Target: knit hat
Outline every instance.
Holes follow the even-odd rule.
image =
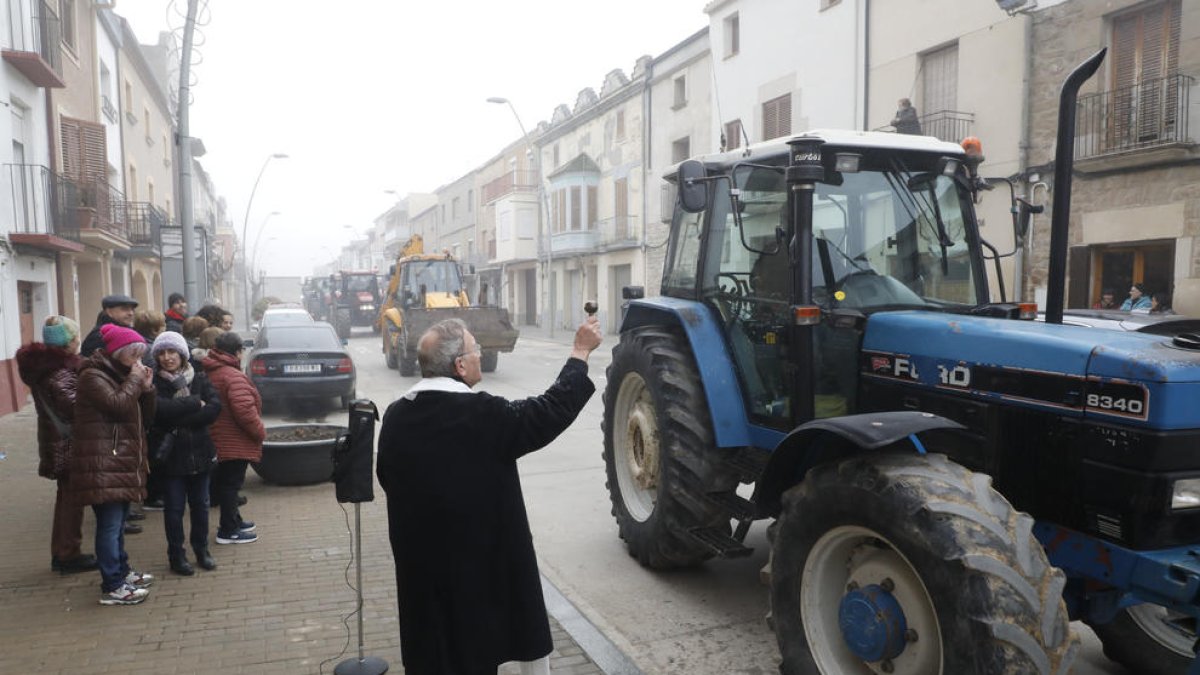
[[[67,317],[61,316],[54,317],[58,319],[58,323],[54,325],[44,325],[42,329],[43,342],[50,346],[61,347],[65,347],[79,335],[79,328],[77,322]]]
[[[165,331],[156,337],[150,350],[152,358],[156,358],[161,351],[172,350],[180,354],[184,362],[189,358],[190,352],[185,338],[179,333],[172,331]]]
[[[122,348],[131,344],[138,343],[145,343],[144,339],[141,335],[131,328],[127,328],[116,324],[105,324],[100,327],[100,333],[104,343],[104,349],[110,356]]]

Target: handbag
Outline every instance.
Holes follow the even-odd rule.
[[[178,429],[174,429],[164,435],[157,446],[154,449],[151,455],[152,462],[160,463],[167,461],[175,445],[178,434]]]

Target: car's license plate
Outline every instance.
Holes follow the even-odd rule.
[[[295,374],[318,373],[321,371],[321,364],[291,364],[289,365],[284,365],[283,370],[284,374]]]

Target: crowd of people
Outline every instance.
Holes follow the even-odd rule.
[[[124,536],[141,533],[145,510],[162,510],[168,564],[173,573],[190,577],[196,573],[185,549],[184,512],[188,512],[190,529],[187,539],[198,567],[215,571],[217,564],[209,549],[209,507],[215,503],[221,512],[215,538],[216,544],[239,544],[257,541],[256,524],[242,518],[240,510],[246,499],[239,494],[249,462],[260,460],[265,431],[261,419],[261,398],[240,367],[243,340],[232,330],[233,314],[217,305],[206,305],[190,317],[185,296],[173,293],[166,312],[139,310],[137,300],[125,295],[106,295],[94,327],[83,337],[76,321],[64,316],[49,316],[42,327],[42,341],[23,346],[16,354],[19,375],[31,391],[38,418],[39,475],[56,482],[57,491],[51,531],[51,570],[66,574],[99,570],[101,605],[138,604],[148,596],[153,576],[133,568],[125,549]],[[85,507],[90,506],[95,518],[94,554],[82,552],[82,529]]]
[[[1152,314],[1174,314],[1171,305],[1171,298],[1170,293],[1161,290],[1148,294],[1144,283],[1133,283],[1130,288],[1129,295],[1122,303],[1118,304],[1115,298],[1115,291],[1110,288],[1103,289],[1100,300],[1093,304],[1093,309],[1101,309],[1140,312],[1144,312]]]

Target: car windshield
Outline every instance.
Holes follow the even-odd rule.
[[[376,282],[374,275],[348,275],[345,280],[345,288],[349,291],[374,291]]]
[[[812,269],[813,301],[824,306],[869,310],[904,307],[959,309],[977,304],[976,282],[963,206],[970,197],[952,178],[943,175],[916,174],[898,168],[842,174],[841,184],[818,183],[814,199]],[[783,173],[774,167],[742,166],[735,169],[733,179],[739,190],[740,230],[726,190],[715,191],[704,289],[717,293],[723,279],[745,278],[750,294],[780,299],[790,298],[791,284],[786,242],[791,228]]]
[[[332,328],[327,325],[312,325],[310,326],[277,326],[272,328],[262,340],[264,348],[277,349],[293,349],[330,350],[337,351],[342,349],[341,344]]]
[[[300,310],[268,310],[263,317],[263,324],[305,324],[312,323],[312,318],[306,311]]]

